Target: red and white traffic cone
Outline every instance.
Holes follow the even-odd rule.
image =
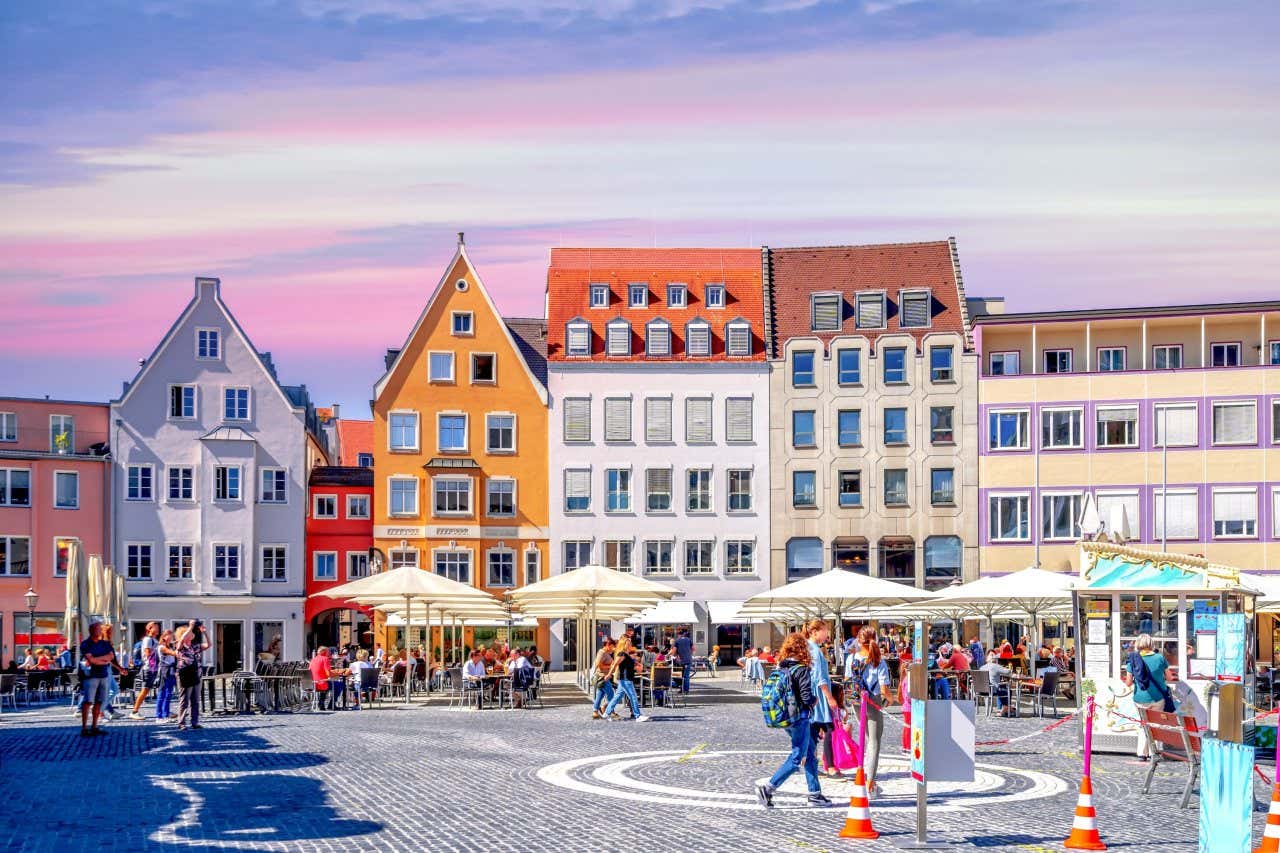
[[[860,765],[856,772],[854,782],[854,790],[850,800],[845,824],[838,837],[854,839],[876,839],[880,837],[880,833],[873,828],[870,817],[864,770]]]
[[[1253,853],[1280,853],[1280,777],[1278,777],[1273,789],[1273,795],[1260,845]]]
[[[1108,849],[1101,839],[1096,826],[1096,814],[1093,802],[1091,781],[1089,776],[1083,776],[1070,835],[1063,843],[1066,849],[1102,851]]]

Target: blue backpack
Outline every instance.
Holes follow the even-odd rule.
[[[788,728],[793,725],[798,715],[794,693],[791,683],[790,670],[779,667],[770,673],[763,686],[761,697],[761,708],[766,726],[772,728]]]

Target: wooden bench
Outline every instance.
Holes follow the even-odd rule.
[[[1151,763],[1141,792],[1148,793],[1156,771],[1161,763],[1184,763],[1187,768],[1187,779],[1180,804],[1181,808],[1186,809],[1199,775],[1201,755],[1201,737],[1194,718],[1156,710],[1141,709],[1142,723],[1152,752]]]

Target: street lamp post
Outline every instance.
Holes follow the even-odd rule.
[[[34,616],[38,601],[38,595],[30,585],[28,590],[24,595],[25,602],[27,606],[29,618],[28,625],[28,642],[27,646],[28,650],[34,648]]]

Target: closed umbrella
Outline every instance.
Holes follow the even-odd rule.
[[[99,621],[104,612],[103,567],[103,562],[100,555],[90,555],[86,571],[86,615],[90,621]]]
[[[78,541],[73,540],[68,545],[64,620],[63,631],[68,643],[73,650],[77,649],[82,638],[87,630],[86,610],[87,600],[87,574],[83,549]]]
[[[113,614],[117,624],[121,626],[122,637],[126,642],[132,639],[128,634],[129,624],[128,599],[126,582],[124,576],[113,570],[112,577],[115,587],[115,591],[113,599],[114,609]]]

